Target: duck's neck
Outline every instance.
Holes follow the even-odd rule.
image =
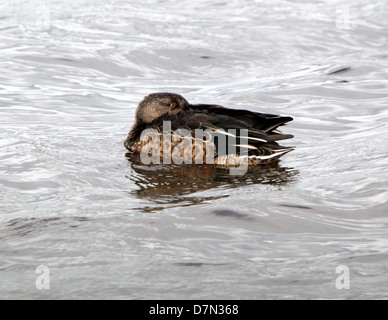
[[[126,142],[130,144],[131,143],[133,143],[139,140],[140,137],[143,130],[146,129],[147,124],[143,122],[136,121],[136,123],[134,124],[127,137]]]

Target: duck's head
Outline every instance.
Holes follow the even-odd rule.
[[[136,112],[136,120],[141,123],[150,123],[158,118],[162,116],[167,116],[175,114],[189,107],[189,103],[181,95],[172,93],[154,93],[147,96],[140,102]]]

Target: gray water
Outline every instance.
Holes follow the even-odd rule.
[[[0,1],[0,298],[43,299],[275,299],[388,299],[388,5],[387,1],[190,1],[9,1]],[[148,93],[168,90],[181,94],[191,103],[216,103],[224,106],[292,116],[294,120],[282,130],[296,136],[282,144],[296,147],[276,165],[252,168],[243,176],[232,176],[222,168],[194,166],[145,166],[126,154],[123,142],[133,122],[136,105]],[[42,265],[49,269],[49,289],[38,289],[36,268]],[[349,289],[338,289],[338,284],[349,283]]]

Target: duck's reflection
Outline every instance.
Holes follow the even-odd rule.
[[[281,186],[295,180],[298,171],[292,168],[281,167],[278,162],[264,165],[250,166],[247,172],[243,175],[231,175],[228,168],[217,167],[213,165],[145,165],[141,163],[139,154],[126,153],[126,156],[133,171],[127,178],[134,182],[140,188],[135,191],[137,197],[148,199],[155,203],[164,204],[180,203],[181,201],[189,202],[188,205],[222,197],[228,196],[229,192],[222,193],[218,192],[194,197],[187,197],[193,193],[218,188],[232,188],[254,184],[267,184]]]

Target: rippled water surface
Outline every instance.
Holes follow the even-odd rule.
[[[0,2],[0,298],[200,299],[345,298],[388,298],[388,6],[386,1],[189,1],[13,1]],[[283,144],[296,147],[277,164],[250,169],[245,176],[231,176],[228,170],[206,166],[145,166],[132,156],[127,156],[123,142],[133,122],[136,105],[146,94],[159,91],[179,92],[191,103],[215,103],[230,107],[289,115],[295,119],[282,130],[296,137]],[[36,267],[46,265],[50,272],[50,290],[38,290]],[[349,269],[350,290],[336,289],[337,267],[343,265]]]

